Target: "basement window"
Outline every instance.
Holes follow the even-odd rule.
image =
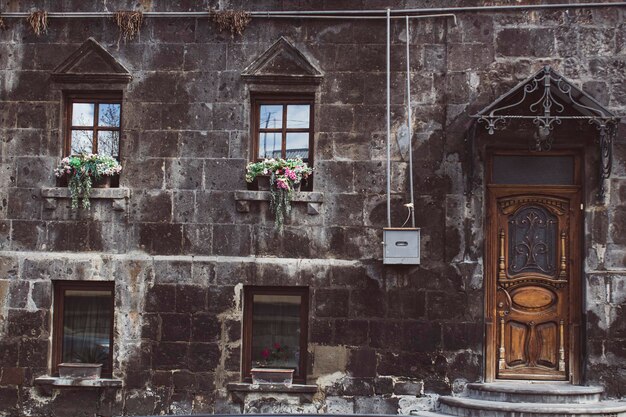
[[[308,307],[308,287],[270,287],[246,286],[244,291],[243,380],[249,382],[251,378],[250,370],[254,367],[268,367],[294,369],[294,383],[306,383],[307,357]]]
[[[53,374],[58,375],[58,364],[63,363],[93,363],[102,364],[102,377],[111,377],[112,371],[113,326],[114,310],[114,282],[93,282],[55,281],[54,286],[54,314],[53,337]]]

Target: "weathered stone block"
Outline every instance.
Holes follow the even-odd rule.
[[[29,338],[27,339],[23,339],[20,343],[19,358],[18,362],[20,367],[29,368],[45,368],[48,364],[48,354],[49,344],[48,340],[42,340]]]
[[[356,349],[351,349],[350,352],[347,370],[355,377],[376,377],[376,353],[373,349],[365,348],[358,348]]]
[[[176,311],[183,313],[193,313],[198,311],[202,311],[206,309],[206,290],[203,286],[182,285],[178,285],[176,289]]]
[[[172,218],[172,196],[171,192],[159,190],[150,190],[148,191],[134,193],[130,206],[131,214],[135,220],[145,222],[169,222]]]
[[[189,314],[165,313],[160,314],[161,320],[161,340],[166,341],[189,341],[191,333],[191,320]]]
[[[207,289],[208,293],[207,310],[214,313],[221,313],[233,309],[235,305],[235,288],[231,286],[212,286]]]
[[[176,285],[155,285],[148,289],[146,298],[145,311],[150,312],[174,312],[176,304]]]
[[[423,383],[420,381],[413,381],[401,380],[394,383],[393,391],[395,395],[407,395],[418,396],[422,394],[423,388]]]
[[[152,363],[153,369],[162,370],[179,369],[183,369],[187,368],[188,356],[188,348],[189,344],[184,342],[162,342],[157,344],[153,352]]]
[[[249,256],[251,248],[250,226],[244,225],[219,224],[213,226],[213,250],[216,255],[235,256]]]
[[[203,187],[204,165],[204,160],[196,158],[187,158],[183,160],[178,159],[166,161],[165,170],[166,174],[165,178],[166,188],[185,189],[195,190]]]
[[[349,291],[342,289],[317,289],[314,294],[315,300],[315,315],[318,317],[347,317],[349,306],[345,301],[349,296]]]
[[[25,310],[11,309],[8,311],[7,322],[8,323],[7,332],[8,336],[36,338],[47,335],[49,328],[49,313],[45,310],[27,311]]]
[[[365,397],[357,396],[355,399],[355,414],[397,414],[399,398],[387,398],[375,396],[373,397]]]
[[[26,306],[30,289],[29,281],[11,281],[9,289],[9,293],[8,304],[10,308],[24,309]]]
[[[139,247],[151,254],[168,255],[180,254],[182,250],[183,244],[182,225],[178,224],[139,223],[137,225],[139,240]]]
[[[191,340],[195,342],[217,342],[221,336],[221,324],[216,315],[211,313],[197,313],[192,315],[191,322]],[[239,340],[238,339],[229,339],[232,340]]]
[[[219,346],[215,343],[191,343],[189,347],[189,369],[192,371],[209,371],[213,372],[219,363],[221,354]]]
[[[173,374],[173,384],[175,389],[180,390],[196,390],[198,385],[197,379],[195,374],[188,371],[174,371]]]
[[[350,346],[359,346],[368,344],[369,326],[369,322],[364,320],[347,319],[349,320],[335,320],[335,335],[334,339],[335,343]]]
[[[310,335],[309,342],[321,345],[328,345],[333,343],[333,321],[324,319],[311,318],[309,321],[309,331]]]

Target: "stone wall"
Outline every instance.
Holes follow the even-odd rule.
[[[0,415],[92,415],[292,411],[358,413],[403,413],[432,406],[437,395],[462,391],[465,382],[480,381],[483,374],[483,254],[484,190],[482,166],[489,139],[481,133],[475,155],[468,156],[464,141],[472,114],[548,63],[618,114],[626,108],[625,82],[624,9],[601,9],[458,14],[458,24],[442,18],[415,21],[408,36],[411,47],[414,170],[416,222],[422,233],[421,266],[382,266],[382,227],[386,226],[385,173],[385,22],[254,18],[241,37],[219,32],[207,18],[148,18],[137,40],[123,42],[110,18],[52,19],[47,34],[36,38],[22,20],[6,18],[8,29],[0,32],[0,250]],[[241,80],[241,71],[283,35],[325,74],[315,93],[315,192],[324,193],[319,215],[307,214],[306,204],[297,203],[282,236],[276,233],[266,202],[249,202],[249,212],[237,211],[235,192],[246,189],[243,172],[250,155],[250,85]],[[626,386],[624,308],[625,147],[619,134],[615,148],[615,166],[606,207],[595,203],[595,150],[590,128],[582,128],[587,168],[585,221],[586,383],[605,385],[610,396],[621,397]],[[242,404],[233,401],[225,385],[240,380],[242,288],[249,285],[308,285],[311,293],[309,324],[309,382],[321,387],[310,403],[291,396],[247,396]],[[130,189],[130,197],[119,209],[108,199],[95,199],[91,211],[71,211],[68,200],[42,198],[42,189],[56,186],[52,170],[62,155],[62,92],[66,89],[124,89],[121,187]],[[44,389],[34,386],[34,378],[50,373],[52,281],[57,279],[116,281],[114,376],[123,380],[124,389]],[[392,214],[394,227],[403,223],[408,192],[408,139],[405,124],[405,22],[394,22],[392,65]],[[132,72],[133,79],[127,86],[61,85],[50,80],[50,72],[91,36]],[[399,2],[325,2],[295,6],[289,2],[138,2],[142,10],[204,10],[209,7],[257,9],[399,7]],[[48,11],[129,9],[134,3],[50,1],[43,2]],[[30,11],[30,2],[7,1],[0,12]],[[400,1],[405,7],[433,7],[430,1]],[[470,189],[466,179],[473,159],[475,176]]]

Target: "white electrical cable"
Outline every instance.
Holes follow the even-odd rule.
[[[387,29],[386,48],[387,92],[387,219],[388,227],[391,228],[391,198],[390,194],[391,190],[391,117],[390,110],[391,98],[390,88],[391,90],[390,73],[390,43],[391,45],[390,37],[391,30],[390,9],[387,7]]]

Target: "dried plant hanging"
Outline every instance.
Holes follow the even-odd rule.
[[[231,32],[232,38],[236,34],[241,36],[251,20],[250,13],[242,10],[228,10],[220,11],[209,9],[210,17],[217,25],[220,32],[227,30]]]
[[[140,31],[141,27],[143,23],[143,16],[142,12],[138,11],[117,11],[114,16],[114,19],[120,31],[120,38],[123,38],[125,41],[134,39]]]
[[[48,13],[45,11],[33,11],[26,19],[30,25],[35,35],[39,37],[43,33],[47,33],[48,23]]]

